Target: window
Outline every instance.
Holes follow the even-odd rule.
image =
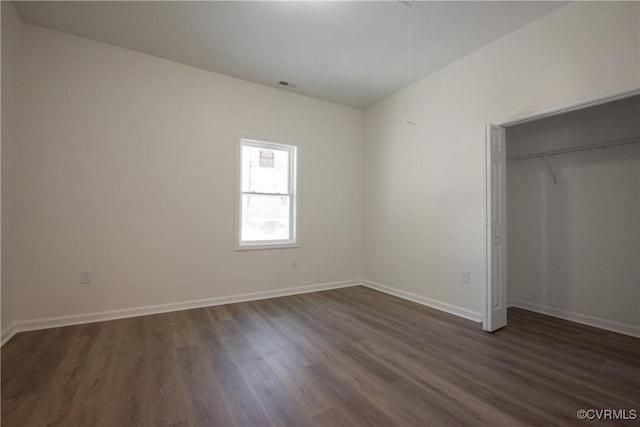
[[[240,138],[238,149],[238,184],[239,189],[238,200],[238,226],[237,249],[255,249],[297,246],[296,227],[296,150],[295,146],[244,138]]]

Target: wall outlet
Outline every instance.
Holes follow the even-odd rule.
[[[80,284],[91,284],[92,282],[92,271],[90,270],[81,270],[80,273]]]
[[[463,270],[462,277],[462,283],[466,284],[470,284],[470,272],[464,271]]]
[[[292,259],[291,262],[291,268],[295,269],[298,268],[298,260],[296,259]]]

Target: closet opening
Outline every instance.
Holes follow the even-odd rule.
[[[492,210],[488,223],[487,312],[490,321],[493,313],[493,326],[485,324],[485,329],[494,330],[506,325],[509,318],[525,317],[531,311],[634,336],[640,336],[640,94],[533,120],[505,125],[489,132],[488,145],[502,145],[503,151],[496,155],[488,147],[491,169],[487,171],[488,189],[488,210]],[[500,234],[500,250],[495,250],[496,234]]]

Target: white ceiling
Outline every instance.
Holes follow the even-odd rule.
[[[409,80],[410,15],[412,20],[413,80],[423,77],[566,4],[554,1],[548,2],[421,2],[412,9],[396,1],[318,1],[202,2],[181,1],[165,2],[67,2],[46,1],[42,2],[13,2],[25,22],[95,40],[266,85],[276,86],[281,79],[298,85],[293,92],[346,105],[363,108],[405,86]]]

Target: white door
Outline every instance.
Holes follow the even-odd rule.
[[[486,304],[483,328],[488,331],[494,331],[507,325],[506,264],[506,164],[505,128],[493,125],[488,125],[486,139],[487,168],[486,197],[487,237],[486,241],[487,247],[487,271]]]

